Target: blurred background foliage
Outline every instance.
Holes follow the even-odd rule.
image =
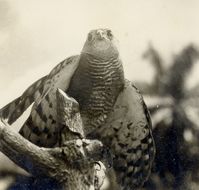
[[[197,61],[199,57],[199,52],[197,47],[192,44],[187,45],[183,50],[173,57],[172,62],[168,68],[164,67],[164,61],[158,51],[154,48],[152,44],[149,44],[148,48],[143,55],[143,58],[148,60],[151,65],[155,70],[154,78],[152,83],[142,82],[135,82],[136,86],[141,90],[151,114],[153,125],[153,133],[156,145],[156,156],[151,176],[149,180],[144,187],[145,190],[171,190],[175,189],[186,190],[195,190],[199,189],[199,93],[198,88],[199,83],[191,89],[186,87],[186,80]]]

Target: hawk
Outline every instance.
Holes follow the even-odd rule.
[[[62,130],[58,124],[56,92],[58,88],[62,90],[68,95],[73,98],[79,103],[79,107],[84,127],[84,133],[87,138],[97,138],[109,147],[114,156],[113,167],[116,173],[116,176],[121,188],[125,190],[140,187],[149,176],[150,171],[155,152],[154,143],[151,130],[151,122],[149,114],[141,95],[137,89],[125,80],[122,64],[112,31],[108,29],[97,29],[89,32],[87,39],[80,54],[65,59],[59,64],[48,74],[34,83],[20,96],[0,110],[0,114],[1,118],[11,124],[16,121],[29,106],[33,103],[32,109],[30,115],[21,128],[19,132],[21,135],[36,145],[44,147],[51,147],[60,146],[59,142]]]

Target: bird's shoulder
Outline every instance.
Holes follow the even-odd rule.
[[[51,71],[47,76],[45,81],[43,85],[43,91],[40,97],[36,102],[36,105],[38,105],[44,97],[50,93],[54,94],[55,95],[58,88],[64,91],[66,91],[68,88],[72,77],[79,64],[79,55],[75,55],[67,58],[62,61],[51,70]]]

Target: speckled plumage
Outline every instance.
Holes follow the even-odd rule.
[[[110,30],[104,29],[98,29],[90,32],[80,55],[72,56],[63,61],[50,72],[50,74],[42,78],[29,87],[21,96],[0,110],[0,117],[7,120],[10,125],[34,102],[30,116],[21,128],[20,133],[26,138],[37,145],[47,147],[59,146],[59,141],[61,137],[61,129],[58,122],[56,94],[57,88],[59,88],[75,99],[79,103],[81,115],[84,127],[84,133],[86,137],[99,139],[110,148],[114,155],[114,168],[120,187],[126,190],[136,188],[141,186],[147,178],[150,172],[155,151],[153,139],[151,132],[151,123],[148,111],[139,92],[124,79],[123,69],[118,50],[114,43],[114,38]]]
[[[103,126],[98,128],[91,136],[101,139],[104,144],[111,148],[111,150],[114,156],[113,161],[113,167],[116,173],[117,180],[119,183],[121,189],[128,190],[136,189],[142,186],[144,182],[148,179],[152,165],[155,154],[155,147],[153,138],[152,133],[152,128],[150,116],[147,108],[140,93],[133,84],[126,80],[124,88],[119,95],[111,113],[110,113],[106,122]]]

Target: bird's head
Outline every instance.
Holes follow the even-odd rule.
[[[117,47],[116,46],[115,39],[113,35],[111,30],[107,29],[98,29],[94,30],[91,30],[88,34],[87,40],[86,41],[82,50],[82,54],[89,54],[95,57],[100,58],[106,59],[107,58],[119,56],[119,52]]]

